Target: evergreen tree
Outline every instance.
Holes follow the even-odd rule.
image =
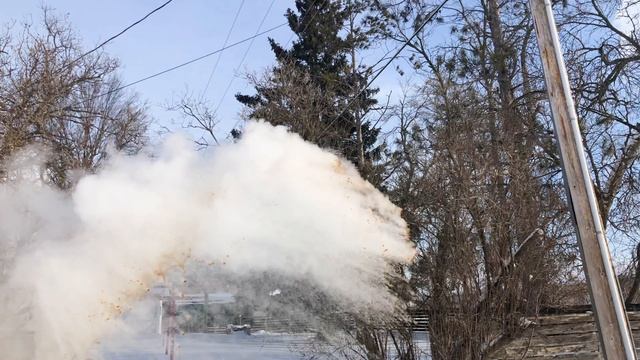
[[[297,38],[288,50],[272,39],[268,39],[278,62],[264,79],[254,79],[256,93],[252,95],[237,94],[235,98],[248,108],[248,118],[263,119],[273,124],[287,126],[307,140],[322,146],[335,149],[354,162],[365,175],[370,172],[372,162],[379,156],[379,149],[375,147],[379,129],[372,126],[366,115],[377,102],[374,97],[378,89],[365,89],[368,80],[369,70],[363,66],[357,66],[356,55],[358,51],[367,47],[369,42],[369,33],[360,29],[360,20],[366,8],[361,1],[344,1],[296,0],[296,10],[289,9],[286,14],[290,28]]]

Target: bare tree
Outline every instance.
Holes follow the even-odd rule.
[[[218,124],[217,118],[211,105],[207,103],[205,99],[197,98],[188,94],[184,94],[178,101],[168,106],[168,110],[178,112],[182,118],[181,127],[184,129],[195,132],[195,137],[194,142],[199,149],[205,149],[212,145],[220,145],[216,135],[216,127]]]
[[[413,54],[406,60],[425,81],[418,91],[400,104],[396,115],[399,124],[392,169],[396,172],[388,175],[388,187],[392,189],[392,198],[402,207],[421,255],[409,272],[418,302],[430,315],[430,335],[432,354],[435,359],[459,358],[470,359],[482,358],[499,338],[519,332],[522,317],[535,316],[542,306],[565,301],[561,296],[567,282],[575,280],[573,273],[577,253],[568,227],[569,221],[562,195],[562,181],[548,113],[542,103],[544,85],[532,39],[532,24],[525,1],[502,2],[488,0],[476,2],[454,2],[437,18],[442,24],[437,33],[449,30],[452,36],[446,41],[436,41],[432,31],[425,31],[408,44]],[[386,20],[388,37],[406,42],[433,7],[426,1],[377,2],[381,16]]]
[[[144,143],[148,121],[144,106],[133,96],[121,89],[122,84],[115,73],[118,67],[117,61],[98,51],[84,56],[79,43],[66,20],[58,18],[44,9],[41,32],[32,24],[23,24],[21,31],[7,30],[6,35],[0,42],[0,144],[0,162],[4,162],[18,150],[34,144],[46,147],[51,151],[45,170],[47,179],[58,186],[65,188],[72,185],[71,170],[94,171],[103,162],[110,146],[125,152],[137,152]]]
[[[590,165],[601,214],[610,239],[620,248],[627,248],[634,259],[640,244],[640,189],[637,184],[640,177],[640,120],[640,44],[640,1],[593,1],[582,0],[568,3],[562,14],[563,38],[568,53],[567,57],[572,76],[577,108],[585,141],[585,148]],[[621,278],[624,287],[629,287],[627,302],[633,302],[637,293],[640,276],[636,260],[631,263]]]

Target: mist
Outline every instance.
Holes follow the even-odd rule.
[[[416,252],[407,240],[407,229],[398,209],[381,193],[360,177],[354,166],[336,155],[304,141],[284,128],[255,122],[248,124],[241,140],[204,152],[194,151],[190,143],[179,136],[170,137],[153,155],[144,154],[133,156],[114,153],[99,173],[81,177],[71,192],[64,193],[46,186],[40,178],[26,176],[0,185],[0,346],[6,359],[84,359],[95,344],[123,326],[122,319],[155,285],[164,281],[169,273],[182,270],[194,263],[241,277],[263,272],[304,280],[351,311],[368,310],[391,312],[397,304],[385,285],[394,264],[410,262]],[[15,171],[29,174],[34,165],[19,163]]]

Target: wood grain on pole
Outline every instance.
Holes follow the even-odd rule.
[[[586,165],[581,135],[578,130],[577,117],[569,86],[566,70],[558,44],[555,24],[549,3],[545,4],[545,0],[530,0],[530,6],[534,21],[541,58],[544,68],[546,85],[552,113],[556,136],[560,150],[564,175],[570,204],[572,208],[585,272],[589,288],[600,340],[602,355],[607,359],[636,359],[635,350],[617,279],[611,262],[609,250],[603,231],[602,221],[598,210],[592,183]]]

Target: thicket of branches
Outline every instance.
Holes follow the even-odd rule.
[[[335,148],[358,163],[349,150],[336,145],[354,140],[350,133],[342,133],[320,115],[345,109],[360,123],[384,125],[385,131],[373,133],[375,147],[381,151],[364,169],[376,168],[376,176],[368,178],[401,207],[420,255],[412,266],[402,271],[408,284],[390,284],[412,306],[430,314],[430,340],[433,359],[481,359],[499,339],[519,333],[525,317],[537,316],[544,308],[588,303],[572,221],[565,197],[563,180],[528,1],[451,1],[415,39],[408,40],[439,2],[423,0],[332,1],[336,10],[350,13],[331,25],[333,30],[300,27],[298,19],[312,19],[314,1],[298,0],[289,22],[298,37],[288,62],[283,61],[282,49],[274,48],[279,64],[262,77],[250,77],[257,90],[256,97],[237,97],[253,111],[249,115],[287,126],[320,145]],[[608,234],[616,250],[618,270],[628,303],[635,301],[640,283],[638,255],[639,206],[640,92],[639,1],[581,0],[554,4],[594,184]],[[347,56],[352,51],[357,54],[380,38],[399,45],[407,41],[409,49],[402,58],[402,74],[413,79],[397,102],[374,108],[345,108],[342,95],[326,91],[326,78],[350,84],[328,65],[320,70],[310,67],[307,56],[327,44],[308,41],[327,34],[350,39],[355,18],[366,37],[358,46],[344,46],[333,52],[364,79],[357,86],[364,85],[372,70]],[[382,329],[361,325],[355,337],[365,359],[386,359],[387,337],[397,325]],[[402,359],[417,359],[410,337],[398,337],[404,344],[395,344]],[[325,141],[327,132],[342,139]],[[307,52],[299,52],[312,44],[317,47]]]
[[[248,75],[255,92],[235,97],[245,105],[246,116],[289,127],[306,139],[338,152],[356,164],[363,175],[401,207],[419,254],[411,266],[397,269],[405,281],[388,284],[410,309],[429,313],[429,337],[433,359],[482,359],[499,339],[519,334],[525,317],[534,317],[545,309],[589,302],[571,217],[568,207],[528,0],[452,0],[415,38],[409,39],[439,2],[431,0],[296,0],[295,8],[285,14],[295,37],[290,48],[270,41],[277,63],[260,75]],[[117,62],[100,51],[85,55],[66,22],[45,13],[41,27],[10,28],[0,36],[0,175],[3,181],[13,176],[7,164],[20,150],[36,144],[50,150],[42,178],[63,188],[73,185],[72,170],[94,171],[104,161],[109,145],[133,153],[144,144],[147,121],[144,106],[133,96],[118,89]],[[618,256],[616,264],[626,301],[638,302],[640,282],[640,0],[574,0],[554,4],[590,170],[607,233]],[[401,360],[419,358],[405,318],[401,316],[385,325],[355,318],[342,328],[357,348],[342,355],[371,359],[389,359],[388,348],[393,347]],[[392,101],[365,85],[384,62],[364,64],[362,54],[382,40],[393,46],[409,45],[397,62],[400,75],[411,79],[403,92]],[[186,116],[184,126],[203,133],[196,143],[202,148],[218,142],[215,129],[218,120],[205,103],[184,100],[173,107]]]
[[[41,24],[11,24],[4,29],[0,39],[0,178],[4,180],[15,175],[8,171],[12,158],[24,150],[35,146],[48,155],[40,176],[44,180],[62,188],[72,187],[74,180],[73,171],[94,171],[103,161],[110,147],[127,152],[137,152],[145,142],[148,121],[144,106],[134,96],[119,89],[121,82],[117,75],[118,62],[100,51],[85,55],[79,41],[66,20],[56,16],[44,9]]]

